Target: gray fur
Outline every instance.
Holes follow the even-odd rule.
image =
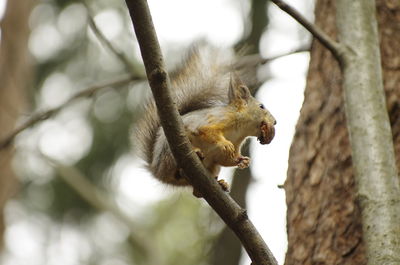
[[[207,46],[198,46],[193,48],[180,68],[170,74],[172,94],[176,102],[179,111],[183,118],[184,123],[189,131],[195,130],[200,124],[206,124],[207,113],[213,114],[215,108],[215,116],[217,116],[219,106],[226,106],[228,103],[228,91],[231,68],[233,61],[233,57],[214,48]],[[134,141],[140,152],[141,157],[145,160],[148,169],[161,181],[176,185],[188,185],[184,179],[175,178],[178,173],[176,163],[171,153],[158,117],[154,101],[151,99],[145,106],[143,119],[138,123],[134,129]],[[204,112],[204,119],[192,118],[194,113],[200,112]]]

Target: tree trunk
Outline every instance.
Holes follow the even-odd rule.
[[[17,0],[9,0],[7,4],[5,16],[1,22],[0,65],[0,137],[1,140],[13,130],[18,117],[20,116],[25,103],[25,99],[24,92],[26,88],[30,74],[30,68],[28,62],[28,53],[27,46],[29,34],[28,20],[33,4],[33,0],[29,1]],[[4,149],[0,150],[0,250],[3,245],[3,236],[5,228],[4,217],[4,207],[8,199],[15,191],[17,186],[17,182],[13,173],[11,162],[13,151],[12,145]]]
[[[341,84],[341,74],[338,65],[327,49],[322,46],[315,40],[312,45],[310,66],[308,75],[304,101],[292,146],[290,152],[288,176],[285,186],[288,210],[287,220],[288,240],[288,249],[285,264],[366,264],[365,247],[362,238],[360,210],[356,202],[354,178],[353,174],[351,152],[345,118]],[[397,158],[397,165],[399,168],[400,136],[400,122],[398,117],[400,113],[400,51],[400,5],[399,1],[377,1],[377,14],[380,38],[384,83],[391,122]],[[316,24],[331,36],[336,36],[334,5],[334,0],[319,0],[316,6]]]

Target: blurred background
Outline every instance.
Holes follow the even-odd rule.
[[[24,0],[0,0],[1,35],[0,40],[0,141],[16,128],[33,117],[37,118],[33,124],[17,135],[12,146],[1,147],[0,156],[1,263],[8,265],[31,264],[88,264],[111,265],[140,264],[168,265],[177,264],[251,264],[247,255],[225,229],[223,223],[203,200],[194,198],[189,189],[180,189],[164,186],[155,180],[143,169],[141,161],[135,155],[135,147],[130,140],[131,129],[140,116],[140,106],[148,90],[138,47],[124,1]],[[184,56],[191,44],[201,39],[221,48],[246,48],[247,54],[259,54],[264,58],[280,57],[260,66],[257,73],[260,83],[257,96],[277,119],[276,136],[271,145],[261,146],[255,141],[250,142],[251,171],[234,172],[231,168],[221,173],[232,185],[232,196],[244,207],[248,209],[249,216],[277,258],[279,263],[283,263],[286,247],[286,211],[284,191],[278,187],[285,182],[289,149],[302,101],[309,56],[307,51],[311,41],[310,35],[288,16],[265,0],[234,1],[230,0],[148,0],[167,66],[172,69]],[[287,1],[312,20],[313,16],[313,1],[293,1]]]

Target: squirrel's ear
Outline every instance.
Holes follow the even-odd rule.
[[[243,83],[238,75],[234,72],[230,75],[229,93],[228,94],[229,98],[229,102],[231,102],[237,100],[241,100],[248,101],[248,100],[251,96],[251,94],[247,86]]]

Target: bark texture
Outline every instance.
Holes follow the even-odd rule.
[[[29,34],[28,21],[29,15],[33,5],[33,1],[12,0],[7,3],[5,16],[1,22],[1,27],[0,60],[0,137],[1,140],[13,130],[17,119],[21,113],[25,103],[25,98],[24,93],[30,73],[30,69],[28,59],[27,45]],[[4,207],[8,199],[16,191],[17,183],[11,165],[13,150],[11,146],[0,150],[0,249],[3,245],[3,235],[5,227],[4,220]]]
[[[321,46],[318,42],[314,40],[311,52],[311,58],[305,94],[305,98],[293,143],[290,152],[288,176],[285,186],[288,209],[287,224],[289,244],[285,264],[366,264],[365,249],[362,237],[360,210],[356,202],[355,186],[352,165],[351,153],[343,105],[340,70],[338,65],[327,49]],[[400,136],[400,50],[400,5],[399,1],[377,1],[377,14],[380,38],[384,84],[393,133],[397,162],[399,168]],[[316,24],[331,36],[336,37],[335,7],[333,0],[319,0],[316,6]]]

